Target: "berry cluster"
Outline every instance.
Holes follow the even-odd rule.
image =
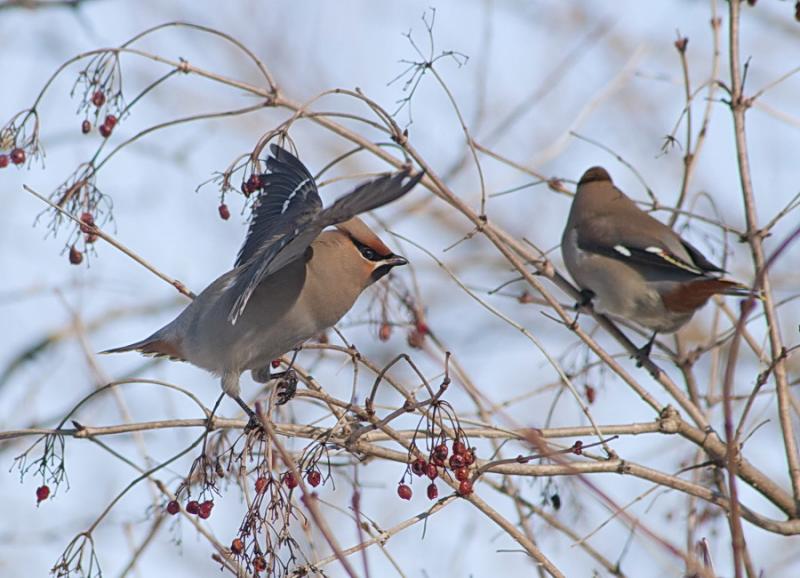
[[[473,483],[471,478],[470,469],[475,462],[475,448],[470,448],[458,438],[452,442],[452,453],[445,442],[438,443],[432,449],[427,460],[423,457],[418,457],[410,463],[410,472],[418,477],[426,476],[430,481],[427,490],[427,499],[434,500],[438,498],[438,489],[434,481],[442,473],[452,477],[459,482],[458,495],[467,496],[473,492]],[[413,494],[411,487],[403,482],[398,485],[398,496],[405,500],[410,500]]]
[[[185,510],[188,514],[195,515],[202,519],[207,519],[210,517],[214,504],[213,500],[205,500],[201,502],[194,500],[188,500],[185,506]],[[170,515],[174,515],[178,514],[180,510],[180,506],[178,500],[170,500],[166,506],[166,510]]]
[[[38,155],[40,150],[38,135],[39,130],[38,115],[35,109],[21,111],[13,116],[0,130],[0,169],[6,168],[11,164],[19,166],[23,165],[29,157]]]
[[[98,131],[103,138],[108,138],[112,133],[118,121],[118,115],[124,111],[122,92],[121,70],[117,53],[111,52],[103,52],[94,56],[80,73],[73,88],[72,93],[74,95],[79,86],[83,86],[80,110],[84,111],[85,117],[81,124],[81,132],[86,135],[92,131],[92,123],[89,117],[93,117],[95,122],[98,126]]]

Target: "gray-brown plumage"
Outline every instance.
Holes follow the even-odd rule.
[[[239,402],[239,379],[242,372],[249,370],[257,381],[267,381],[272,361],[338,322],[351,307],[362,291],[397,266],[408,262],[395,254],[355,215],[395,200],[409,191],[421,177],[421,173],[409,179],[407,170],[363,184],[323,210],[314,179],[298,159],[274,144],[267,166],[269,173],[261,176],[263,190],[257,201],[247,238],[239,254],[234,269],[216,279],[185,308],[177,318],[144,340],[103,353],[133,351],[187,361],[220,376],[223,390]],[[335,229],[322,231],[329,225],[335,225]]]
[[[596,310],[625,318],[657,332],[672,332],[680,328],[715,294],[750,295],[749,289],[740,283],[720,278],[724,271],[706,259],[699,251],[664,224],[638,208],[635,203],[615,187],[607,171],[600,167],[592,167],[584,173],[579,183],[562,239],[562,253],[566,267],[580,288],[592,298]]]

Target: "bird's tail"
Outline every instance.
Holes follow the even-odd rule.
[[[762,291],[755,290],[751,287],[735,281],[721,279],[716,281],[720,284],[720,290],[716,291],[716,293],[733,296],[750,297],[763,301],[764,297]]]
[[[715,278],[706,278],[682,284],[674,290],[661,296],[665,305],[670,311],[689,313],[704,305],[712,296],[719,294],[763,299],[759,292],[754,292],[750,287],[735,281]]]
[[[168,340],[154,336],[145,339],[125,346],[114,348],[99,352],[101,354],[121,353],[123,352],[136,351],[146,356],[167,357],[174,360],[185,361],[185,358],[179,346]]]

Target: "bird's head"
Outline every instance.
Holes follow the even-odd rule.
[[[360,277],[365,279],[365,286],[375,282],[390,272],[392,268],[409,263],[406,259],[393,253],[369,227],[357,216],[347,221],[336,225],[337,230],[344,234],[349,242],[347,249],[348,256],[360,273]]]

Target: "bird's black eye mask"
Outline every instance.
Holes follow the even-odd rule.
[[[374,249],[360,242],[351,236],[350,239],[358,249],[362,256],[366,259],[370,261],[377,262],[387,258],[392,255],[381,255]]]

